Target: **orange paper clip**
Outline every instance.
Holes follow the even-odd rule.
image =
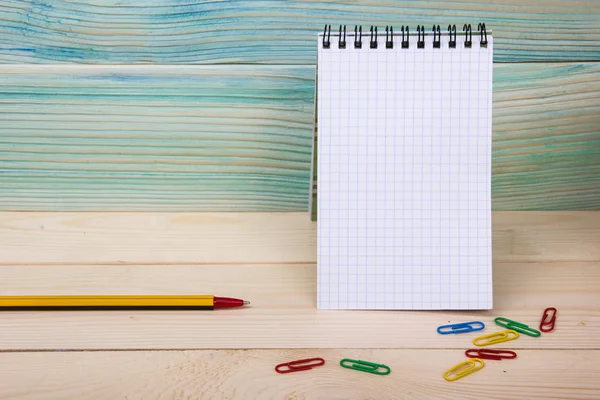
[[[465,352],[466,356],[470,358],[476,358],[494,360],[509,359],[513,359],[518,355],[514,352],[509,350],[482,349],[470,349]]]
[[[276,372],[281,373],[287,373],[308,370],[318,366],[324,365],[325,361],[321,358],[309,358],[280,364],[275,367]]]
[[[554,330],[557,312],[557,309],[553,307],[550,307],[545,309],[540,325],[540,331],[546,333],[550,332]]]

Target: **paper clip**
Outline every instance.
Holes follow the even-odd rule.
[[[554,330],[557,312],[557,309],[553,307],[550,307],[545,309],[540,325],[540,331],[544,332],[545,333],[550,332]],[[547,319],[550,318],[549,320]]]
[[[310,358],[308,359],[298,360],[286,363],[279,364],[275,368],[276,372],[281,373],[287,373],[308,370],[318,366],[324,365],[325,361],[321,358]],[[287,369],[283,368],[287,367]]]
[[[465,355],[470,358],[476,358],[494,360],[509,359],[513,359],[518,355],[514,352],[509,350],[482,349],[470,349],[465,351]]]
[[[455,334],[483,330],[485,326],[483,322],[479,321],[471,321],[473,322],[468,322],[439,326],[436,331],[441,334]]]
[[[504,342],[517,339],[519,336],[518,332],[511,330],[504,331],[496,332],[489,334],[480,336],[473,339],[473,344],[477,346],[486,346],[490,345]],[[489,339],[483,343],[479,343],[480,341],[485,339]]]
[[[342,367],[375,374],[380,375],[388,375],[391,371],[389,367],[385,365],[359,360],[354,360],[346,358],[340,361],[340,364]],[[381,367],[382,371],[379,370]]]
[[[478,358],[472,358],[474,359],[467,360],[463,362],[458,364],[450,369],[444,373],[444,378],[448,381],[454,381],[464,377],[483,368],[485,365],[484,361]]]
[[[496,324],[504,327],[508,329],[513,330],[526,335],[534,337],[538,337],[541,335],[540,331],[534,329],[522,323],[515,321],[502,317],[498,317],[494,319]]]

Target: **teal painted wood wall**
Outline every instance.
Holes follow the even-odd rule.
[[[494,32],[495,62],[529,61],[595,61],[599,60],[600,12],[597,1],[523,0],[473,0],[451,1],[393,0],[353,0],[324,2],[316,0],[240,0],[234,1],[162,0],[3,0],[0,9],[0,58],[3,62],[33,63],[61,62],[115,64],[149,63],[156,64],[227,63],[294,64],[314,65],[316,52],[315,37],[325,24],[400,25],[425,26],[485,22]]]
[[[226,210],[297,211],[308,210],[311,158],[316,36],[324,24],[408,25],[486,22],[495,37],[492,206],[496,210],[549,209],[600,209],[600,2],[585,1],[411,1],[230,1],[4,0],[0,5],[0,210],[136,210],[187,211]]]

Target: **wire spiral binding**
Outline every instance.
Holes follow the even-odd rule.
[[[472,44],[472,34],[471,25],[469,24],[470,25],[465,24],[463,27],[463,31],[465,32],[465,39],[464,46],[468,48],[471,48]]]
[[[370,48],[374,49],[377,48],[377,27],[375,27],[371,26],[370,33],[371,31]]]
[[[436,48],[440,48],[441,44],[441,35],[440,26],[438,25],[434,25],[432,29],[433,33],[433,47]],[[437,28],[437,32],[436,30]]]
[[[456,25],[450,25],[448,26],[449,42],[449,47],[452,48],[456,48]]]
[[[386,26],[386,48],[393,48],[393,29],[390,25],[389,30],[389,39],[388,36],[388,26]]]
[[[356,25],[355,28],[355,36],[354,47],[357,48],[362,48],[362,27],[361,25],[359,29]],[[357,34],[357,30],[358,28],[358,32]]]
[[[417,28],[417,33],[418,37],[417,42],[417,48],[419,48],[423,49],[425,46],[425,31],[424,26],[418,25]]]
[[[479,23],[478,26],[478,31],[480,31],[480,38],[481,36],[480,42],[480,46],[483,47],[487,47],[488,42],[487,39],[487,34],[486,30],[485,23]]]
[[[339,35],[340,39],[338,43],[338,46],[340,49],[345,48],[346,48],[346,27],[344,24],[343,29],[343,40],[342,37],[342,25],[340,25],[339,31]]]
[[[409,36],[409,28],[407,25],[406,27],[402,26],[402,48],[409,48],[409,40],[408,42]],[[406,30],[406,39],[405,36],[405,28]]]
[[[409,49],[409,43],[410,31],[408,25],[402,25],[398,35],[401,39],[401,49]],[[464,24],[463,29],[464,39],[463,44],[465,48],[472,48],[473,41],[472,38],[473,34],[471,24]],[[457,32],[456,25],[452,24],[447,27],[447,36],[449,37],[448,48],[457,48]],[[392,26],[385,26],[385,49],[394,49],[394,32]],[[487,33],[485,23],[479,23],[476,32],[480,37],[480,47],[486,48],[488,44]],[[425,37],[427,34],[424,25],[417,25],[417,49],[425,49]],[[378,27],[371,25],[369,33],[369,48],[374,49],[378,49]],[[431,33],[433,36],[433,48],[437,49],[441,48],[441,30],[440,25],[433,25]],[[325,49],[331,49],[331,25],[326,24],[324,30],[322,40],[322,47]],[[338,48],[343,49],[347,48],[346,33],[346,25],[340,25],[338,35]],[[354,32],[354,48],[358,49],[362,49],[362,26],[355,25]]]

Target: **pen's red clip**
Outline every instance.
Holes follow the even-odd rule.
[[[280,364],[275,367],[276,372],[281,373],[297,372],[298,371],[309,370],[315,367],[319,366],[324,365],[325,361],[321,358],[311,358],[305,359]],[[287,367],[287,369],[283,368]]]
[[[517,354],[515,352],[508,350],[481,349],[480,349],[470,349],[465,352],[466,356],[470,358],[476,358],[494,360],[508,359],[512,359],[516,358]]]
[[[544,312],[540,325],[540,331],[545,332],[545,333],[550,332],[554,330],[557,312],[557,309],[553,307],[549,307],[544,310]]]

